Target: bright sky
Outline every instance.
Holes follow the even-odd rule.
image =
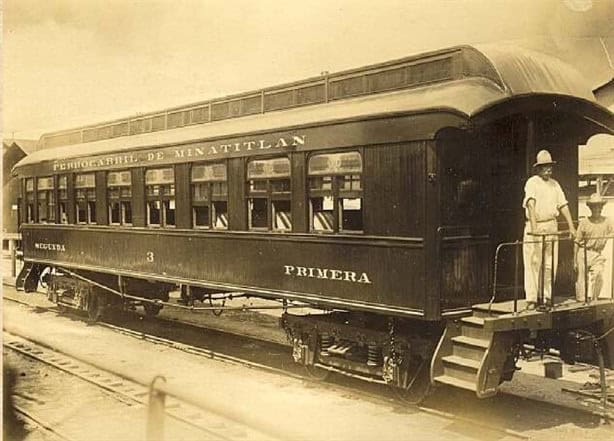
[[[219,0],[3,0],[2,82],[3,90],[2,120],[4,138],[38,138],[42,133],[207,99],[318,75],[323,71],[332,72],[455,45],[513,40],[525,46],[549,52],[575,64],[597,87],[614,77],[610,59],[614,57],[614,0]]]

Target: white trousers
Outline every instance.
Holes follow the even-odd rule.
[[[601,253],[591,250],[586,251],[587,268],[585,268],[584,259],[584,248],[579,248],[577,255],[577,270],[578,268],[576,283],[576,300],[582,302],[585,300],[585,274],[588,269],[588,279],[589,289],[588,294],[586,297],[589,300],[598,298],[603,285],[603,274],[605,267],[606,259]]]
[[[544,266],[543,283],[544,281],[544,301],[548,302],[552,301],[552,294],[553,286],[556,276],[558,261],[558,236],[554,235],[545,237],[545,248],[542,243],[542,236],[529,235],[530,225],[528,221],[525,226],[523,241],[524,283],[526,300],[530,302],[537,302],[537,297],[540,289],[541,277],[540,271],[542,263],[542,246],[544,249],[543,258]],[[536,233],[556,233],[558,229],[557,221],[554,219],[550,221],[537,223],[537,229]]]

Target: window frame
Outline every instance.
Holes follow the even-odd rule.
[[[96,172],[89,172],[87,173],[74,174],[74,190],[75,212],[75,223],[79,225],[96,225],[96,219]],[[84,197],[86,212],[86,221],[81,221],[79,217],[79,211],[80,213],[79,204],[80,200],[79,193],[85,190]],[[93,186],[80,185],[77,179],[81,176],[93,176]]]
[[[320,152],[310,155],[307,159],[307,185],[308,219],[308,232],[315,234],[364,234],[364,168],[363,153],[360,149],[342,152],[336,151],[324,153]],[[310,163],[313,158],[325,156],[333,157],[337,154],[339,159],[343,154],[357,154],[360,161],[360,169],[336,170],[327,170],[315,173],[310,171]],[[313,199],[320,198],[324,201],[326,197],[332,198],[332,224],[331,229],[324,229],[318,230],[314,228],[314,206]],[[344,215],[343,200],[360,199],[361,229],[351,229],[343,228]],[[330,188],[322,188],[312,187],[312,182],[317,179],[328,180]],[[346,190],[344,184],[350,181],[350,188]],[[353,182],[359,182],[358,188],[353,188]]]
[[[213,162],[209,163],[193,163],[190,170],[191,219],[192,223],[192,228],[196,229],[219,230],[228,230],[228,175],[227,162]],[[196,207],[207,207],[208,219],[207,225],[201,224],[197,224],[197,218]],[[219,203],[225,203],[226,223],[225,227],[217,227]],[[199,168],[211,171],[212,176],[195,179],[194,175],[194,171]],[[195,196],[197,187],[204,188],[205,198],[196,200]],[[215,177],[215,166],[222,166],[224,171],[223,177]],[[223,191],[216,193],[215,189],[218,184]]]
[[[69,175],[57,175],[57,190],[58,218],[55,223],[64,224],[69,224],[69,220],[68,213],[69,207],[68,184]]]
[[[285,233],[292,232],[294,228],[294,224],[292,221],[292,179],[291,162],[289,156],[277,156],[265,158],[252,158],[247,162],[246,185],[247,227],[249,231],[265,231],[279,233]],[[249,167],[251,163],[270,161],[272,168],[275,160],[282,159],[287,161],[288,169],[287,175],[252,177],[249,176]],[[264,200],[266,204],[266,226],[258,227],[252,226],[253,217],[252,213],[254,201],[257,199]],[[289,228],[275,228],[276,216],[275,207],[277,202],[289,202]],[[274,184],[284,181],[288,184],[287,190],[277,191],[274,188]],[[253,185],[257,183],[264,183],[264,188],[255,190]]]
[[[35,211],[36,199],[34,185],[34,177],[29,178],[24,178],[24,188],[25,194],[24,198],[26,211],[25,216],[25,223],[36,223],[35,215]]]
[[[174,166],[160,167],[149,168],[145,170],[145,204],[146,208],[145,215],[146,227],[151,228],[176,228],[176,214],[177,210],[176,205],[177,201],[176,194],[176,175]],[[152,183],[148,184],[147,179],[148,172],[153,171],[157,171],[163,174],[164,170],[172,170],[172,181],[163,181],[156,183]],[[150,202],[158,202],[160,207],[159,219],[160,223],[151,223],[151,213]],[[174,213],[174,224],[168,224],[168,213],[171,203],[175,206],[172,210]],[[150,194],[148,187],[158,187],[158,194]],[[169,191],[162,191],[167,188]],[[166,204],[168,201],[168,209]]]
[[[55,197],[55,190],[54,175],[39,177],[36,180],[36,194],[37,216],[37,222],[42,223],[55,223],[55,208],[56,204]],[[42,182],[51,183],[42,187]]]
[[[132,212],[132,174],[131,170],[114,170],[107,172],[106,187],[108,224],[112,226],[132,226],[133,213]],[[110,184],[109,176],[112,174],[117,174],[121,181],[122,174],[127,174],[129,177],[129,183],[122,181]],[[118,204],[119,212],[119,222],[113,222],[113,204]],[[130,223],[126,219],[126,215],[127,211],[126,206],[129,206],[130,218]],[[128,189],[128,195],[124,194],[124,189]],[[113,194],[114,190],[118,192],[118,195]]]

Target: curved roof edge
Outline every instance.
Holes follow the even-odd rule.
[[[572,66],[555,57],[543,53],[530,50],[511,45],[477,45],[476,49],[480,52],[491,62],[501,78],[507,90],[513,95],[518,95],[532,93],[548,93],[569,95],[596,102],[590,83]]]
[[[40,150],[25,158],[17,164],[15,168],[39,162],[62,158],[70,158],[156,147],[157,146],[214,140],[256,133],[262,133],[286,130],[293,128],[333,124],[340,121],[382,118],[392,115],[439,112],[454,113],[466,119],[486,103],[497,101],[505,97],[505,93],[491,82],[481,78],[472,78],[432,86],[368,96],[318,105],[292,109],[281,112],[260,114],[170,130],[116,138]]]

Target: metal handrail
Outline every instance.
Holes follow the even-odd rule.
[[[586,245],[588,241],[602,239],[610,240],[614,239],[614,235],[598,236],[593,237],[579,241],[572,236],[563,238],[559,237],[569,234],[568,230],[559,232],[545,233],[528,233],[541,239],[540,240],[504,242],[499,244],[496,249],[494,259],[492,294],[489,304],[489,313],[496,299],[497,291],[498,269],[500,253],[504,248],[515,247],[514,282],[513,288],[514,292],[514,303],[513,312],[518,314],[518,306],[519,274],[520,246],[526,244],[542,244],[542,250],[541,255],[542,261],[540,267],[538,290],[537,307],[541,307],[545,306],[544,298],[545,282],[545,249],[548,242],[552,243],[566,241],[572,241],[584,250],[584,302],[589,304],[588,291],[588,262],[587,249]],[[552,253],[552,260],[550,268],[551,274],[551,284],[554,285],[554,253]],[[547,236],[556,236],[556,238],[548,239]]]
[[[504,248],[507,247],[515,246],[516,254],[515,252],[514,289],[514,313],[517,313],[518,289],[519,285],[518,281],[519,277],[519,255],[520,245],[529,244],[542,244],[542,263],[540,267],[540,280],[543,272],[544,264],[543,260],[544,252],[544,246],[545,236],[558,236],[569,233],[567,232],[556,232],[558,233],[538,234],[530,234],[536,236],[543,236],[541,240],[529,241],[525,241],[503,242],[498,245],[495,252],[493,276],[493,281],[492,296],[489,302],[489,313],[496,298],[496,294],[498,271],[499,252]],[[550,240],[552,242],[559,241],[559,238]],[[542,299],[543,297],[543,291],[542,293]]]

